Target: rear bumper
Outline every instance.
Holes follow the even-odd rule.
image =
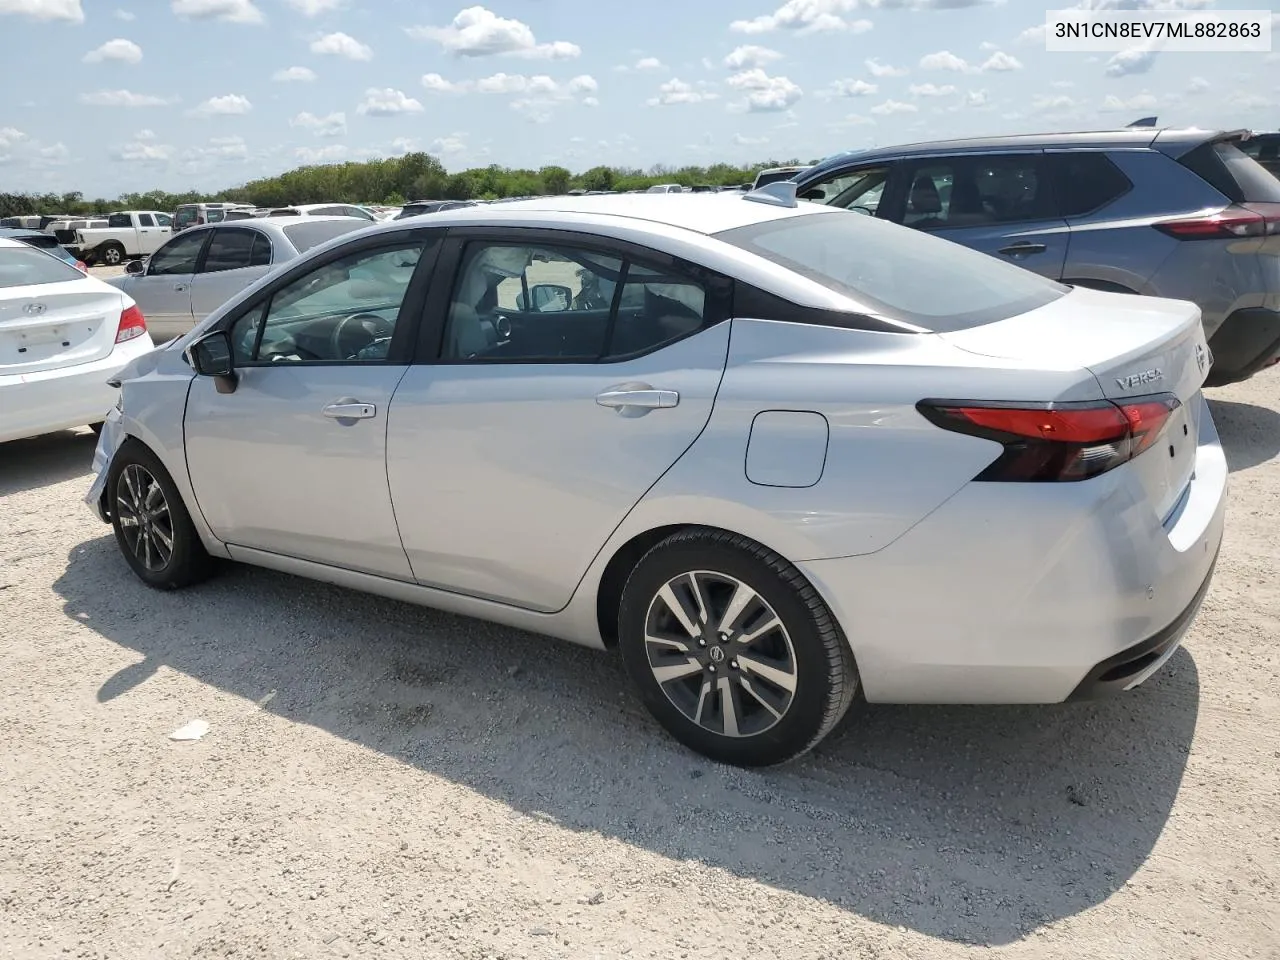
[[[22,439],[103,421],[116,400],[117,391],[105,381],[131,361],[155,348],[148,334],[116,345],[111,354],[99,361],[23,375],[0,376],[0,442]]]
[[[1202,397],[1194,476],[1173,515],[1162,524],[1135,473],[1123,467],[1081,484],[970,483],[896,542],[873,554],[797,564],[825,599],[849,639],[868,701],[908,703],[1052,703],[1107,690],[1115,680],[1122,689],[1134,687],[1161,667],[1189,628],[1212,576],[1225,522],[1227,466],[1211,414]]]
[[[1213,355],[1213,365],[1206,381],[1207,386],[1219,386],[1244,380],[1280,359],[1280,311],[1258,307],[1240,309],[1229,315],[1208,342]]]

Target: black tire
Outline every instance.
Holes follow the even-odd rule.
[[[169,473],[159,459],[146,445],[135,439],[129,439],[120,447],[109,468],[106,488],[114,534],[125,560],[143,582],[156,589],[173,590],[194,584],[208,578],[215,570],[214,561],[205,550],[179,492]],[[132,500],[130,484],[136,489],[148,489],[137,483],[140,474],[130,467],[136,467],[155,481],[166,508],[167,522],[148,518],[153,553],[135,548],[141,533],[133,533],[137,525],[129,523],[130,509],[121,503],[121,497]],[[171,545],[166,558],[162,552],[165,536]]]
[[[831,731],[848,710],[859,684],[856,666],[844,634],[812,585],[784,558],[756,542],[729,532],[691,527],[662,540],[641,558],[624,586],[619,613],[619,645],[625,667],[644,704],[667,731],[685,746],[718,762],[749,767],[776,765],[806,753]],[[645,640],[649,631],[671,606],[665,599],[659,608],[659,592],[673,581],[697,571],[709,607],[740,583],[755,593],[763,605],[756,620],[740,613],[742,628],[729,631],[744,636],[767,619],[768,607],[783,627],[765,640],[786,645],[782,662],[789,663],[791,691],[766,683],[765,675],[729,659],[737,651],[744,662],[757,663],[755,649],[735,645],[739,640],[711,629],[689,653]],[[693,675],[661,685],[654,672],[654,657],[686,671],[697,661],[702,664]],[[752,734],[744,723],[737,736],[730,736],[723,697],[735,698],[732,727],[752,709],[759,731]],[[763,701],[745,689],[749,685],[761,693],[779,692],[790,699],[783,709],[762,709]],[[699,721],[704,717],[704,697],[710,712],[721,711],[718,731]],[[698,686],[696,720],[687,713],[693,687]],[[719,643],[719,670],[710,656]],[[723,603],[707,619],[716,619]]]
[[[125,261],[125,248],[117,242],[108,242],[101,245],[96,252],[95,260],[106,266],[119,266]]]

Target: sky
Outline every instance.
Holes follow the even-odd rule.
[[[0,0],[7,75],[0,107],[0,191],[81,191],[90,198],[150,189],[215,190],[306,164],[431,151],[451,170],[492,164],[534,168],[553,163],[578,171],[600,164],[639,168],[818,157],[841,150],[949,137],[1115,127],[1155,113],[1162,125],[1280,129],[1280,53],[1045,52],[1045,4],[1016,0],[606,0],[379,0]],[[1214,0],[1061,0],[1055,6],[1213,9]],[[1227,0],[1216,8],[1271,10],[1269,0]]]

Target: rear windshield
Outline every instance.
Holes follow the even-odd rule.
[[[789,180],[793,178],[802,171],[794,170],[778,170],[780,171],[762,172],[757,176],[753,186],[758,189],[771,183]]]
[[[16,238],[27,245],[41,249],[56,249],[59,245],[57,239],[51,235],[33,235]]]
[[[56,283],[80,279],[85,276],[78,269],[55,257],[24,245],[20,247],[0,247],[0,288]]]
[[[1206,142],[1178,160],[1233,202],[1280,202],[1280,181],[1265,168],[1230,142]]]
[[[332,220],[301,220],[284,227],[283,232],[293,246],[301,253],[344,233],[368,227],[367,222],[353,218]]]
[[[196,222],[198,215],[198,210],[194,207],[179,207],[176,212],[175,221],[176,225],[180,227],[185,227]]]
[[[948,240],[859,213],[823,208],[825,212],[784,218],[721,232],[714,236],[782,266],[862,303],[867,310],[935,332],[949,332],[1003,320],[1042,306],[1067,294],[1069,288],[1032,272]]]

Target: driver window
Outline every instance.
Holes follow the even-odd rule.
[[[146,272],[147,276],[174,275],[186,275],[195,273],[199,254],[208,236],[208,230],[189,233],[184,233],[162,246],[153,254],[148,262]]]
[[[609,333],[614,291],[623,269],[622,259],[585,250],[556,247],[477,242],[467,245],[450,307],[443,354],[443,360],[545,361],[585,361],[602,357]]]
[[[275,291],[266,308],[252,311],[235,322],[231,334],[236,364],[251,365],[256,363],[365,362],[385,360],[407,290],[421,256],[423,244],[417,244],[360,252],[328,262]]]
[[[877,215],[890,169],[886,166],[842,171],[805,189],[801,195],[801,199],[852,210],[861,214]]]

